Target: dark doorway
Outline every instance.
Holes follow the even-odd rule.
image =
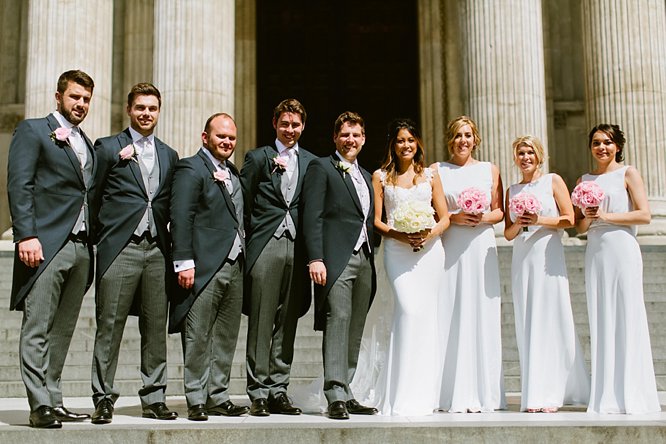
[[[293,97],[302,102],[308,114],[305,130],[300,141],[301,145],[320,156],[331,154],[334,149],[332,138],[334,120],[342,111],[357,111],[366,121],[366,144],[359,158],[362,165],[371,172],[379,166],[385,155],[386,129],[388,122],[395,117],[409,117],[419,122],[419,85],[418,38],[416,0],[311,1],[301,0],[285,2],[266,0],[257,0],[257,140],[260,145],[274,142],[275,134],[271,124],[272,110],[283,98]]]

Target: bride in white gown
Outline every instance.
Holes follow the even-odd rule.
[[[387,156],[382,168],[373,174],[373,185],[375,196],[375,229],[384,236],[384,260],[387,276],[394,294],[393,322],[388,341],[388,355],[380,370],[381,376],[376,384],[378,406],[383,415],[413,416],[430,414],[437,408],[441,368],[440,348],[437,313],[438,285],[444,269],[444,252],[440,237],[449,224],[447,206],[437,171],[425,166],[422,142],[413,122],[406,120],[396,120],[389,125],[389,139],[387,145]],[[371,322],[366,328],[370,334],[375,326]],[[372,342],[366,333],[366,343]],[[409,222],[415,223],[411,228],[407,227]],[[419,228],[426,228],[410,234]]]

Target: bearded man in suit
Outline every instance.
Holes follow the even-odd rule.
[[[357,157],[365,142],[365,125],[361,116],[353,112],[344,112],[336,119],[333,138],[337,151],[331,156],[312,161],[306,173],[302,200],[303,229],[310,276],[315,285],[315,329],[323,331],[324,392],[328,402],[328,416],[333,419],[348,419],[350,414],[377,414],[376,408],[361,405],[354,397],[350,387],[356,368],[366,316],[376,289],[376,278],[373,255],[374,202],[370,174],[358,165]]]
[[[311,299],[300,234],[298,209],[304,176],[308,164],[317,157],[299,145],[299,139],[305,127],[306,113],[301,103],[295,99],[285,99],[275,107],[272,121],[277,137],[273,144],[257,148],[247,153],[241,172],[241,180],[245,202],[244,209],[248,235],[243,312],[248,316],[247,350],[246,354],[247,392],[252,402],[250,416],[267,416],[271,413],[298,415],[302,410],[293,406],[287,395],[298,319],[308,311]]]
[[[55,97],[57,110],[43,118],[23,120],[16,129],[9,150],[7,186],[15,246],[11,303],[10,310],[23,310],[20,340],[20,367],[31,411],[29,420],[32,427],[45,428],[61,428],[61,421],[77,421],[88,419],[89,415],[71,412],[63,406],[61,375],[84,295],[92,282],[93,272],[92,246],[89,240],[91,224],[88,209],[88,198],[96,166],[96,158],[92,143],[79,127],[87,115],[95,84],[87,73],[70,69],[59,76]]]
[[[183,291],[171,304],[170,331],[181,331],[184,361],[184,383],[189,419],[195,421],[206,421],[209,415],[238,416],[247,413],[248,407],[234,405],[229,396],[229,379],[240,325],[243,291],[244,232],[243,227],[243,197],[237,169],[229,160],[236,146],[237,130],[233,118],[224,112],[209,117],[202,135],[203,147],[193,156],[179,160],[176,167],[172,189],[171,203],[174,268],[178,277],[178,283]]]
[[[168,314],[167,291],[175,285],[175,276],[170,265],[171,237],[167,227],[170,221],[169,204],[173,170],[178,159],[178,153],[153,135],[159,117],[161,105],[161,93],[150,83],[140,83],[132,87],[128,95],[126,111],[130,119],[130,126],[118,134],[97,140],[95,144],[99,167],[96,174],[93,212],[96,216],[97,258],[96,293],[96,314],[97,328],[93,353],[92,376],[93,401],[96,407],[92,419],[93,424],[106,424],[112,421],[114,404],[120,394],[114,383],[123,331],[129,313],[138,315],[141,335],[141,377],[144,385],[139,391],[144,417],[165,420],[175,419],[178,415],[166,407],[165,400],[167,377],[167,350],[166,333]]]

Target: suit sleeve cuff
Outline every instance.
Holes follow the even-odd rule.
[[[195,268],[195,265],[194,260],[190,259],[186,259],[188,260],[181,260],[175,261],[173,262],[174,268],[174,270],[176,273],[190,269]]]

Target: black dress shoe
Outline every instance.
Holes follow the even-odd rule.
[[[163,420],[173,420],[178,417],[178,413],[174,411],[170,411],[164,402],[157,402],[159,403],[154,403],[143,408],[142,416],[145,418],[149,418]]]
[[[228,400],[216,406],[211,408],[206,408],[209,415],[235,416],[239,416],[248,413],[249,409],[247,406],[241,406],[233,404],[230,400]]]
[[[62,422],[68,422],[83,421],[91,418],[89,414],[77,413],[70,411],[63,406],[55,406],[52,410],[58,420]]]
[[[301,415],[301,409],[293,406],[291,402],[286,393],[280,393],[269,401],[268,405],[270,413],[290,415]]]
[[[107,398],[103,398],[97,405],[95,411],[92,416],[91,421],[94,424],[107,424],[112,422],[114,407],[113,402]]]
[[[374,415],[378,413],[377,409],[373,407],[364,406],[360,404],[357,400],[353,399],[346,402],[346,407],[349,413],[355,414],[368,415]]]
[[[253,401],[250,409],[249,414],[253,416],[269,416],[270,412],[268,408],[268,403],[266,398],[258,398]]]
[[[192,406],[188,408],[188,419],[194,421],[208,421],[208,415],[206,410],[204,404],[198,404]]]
[[[345,402],[343,401],[335,401],[330,403],[328,407],[328,417],[332,419],[341,420],[345,420],[349,419],[349,417]]]
[[[31,412],[29,418],[30,426],[36,428],[61,428],[62,426],[61,422],[57,418],[54,413],[52,408],[48,406],[41,406]]]

